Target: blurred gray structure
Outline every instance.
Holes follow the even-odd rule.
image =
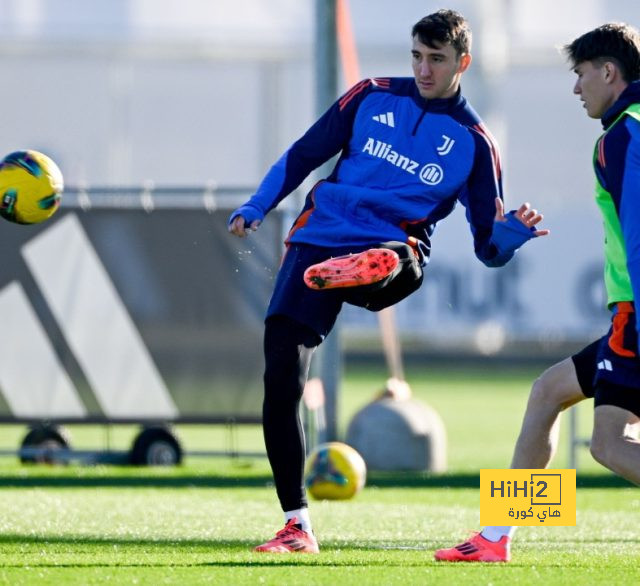
[[[362,455],[369,470],[410,470],[442,473],[447,471],[447,440],[445,427],[438,413],[428,405],[414,399],[398,400],[386,397],[372,401],[356,413],[348,426],[346,442],[353,447]]]
[[[80,460],[92,462],[175,464],[181,460],[182,450],[172,424],[260,424],[262,407],[262,323],[281,249],[282,215],[276,211],[273,220],[247,244],[228,236],[227,218],[237,198],[249,196],[247,188],[209,190],[197,189],[104,189],[98,190],[66,190],[64,208],[48,221],[27,227],[2,221],[3,261],[0,266],[0,423],[22,423],[31,426],[19,450],[23,461]],[[128,452],[67,450],[72,442],[61,424],[139,424],[141,428]]]
[[[320,116],[330,107],[338,93],[338,44],[336,32],[337,24],[337,0],[315,0],[314,37],[315,105],[316,117]],[[321,379],[324,389],[326,415],[326,436],[333,440],[338,439],[338,403],[340,380],[342,376],[342,362],[340,342],[340,325],[336,324],[333,330],[318,349],[313,366]],[[316,172],[320,176],[327,176],[331,171],[331,163],[326,163]]]

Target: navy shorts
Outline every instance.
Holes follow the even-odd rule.
[[[422,281],[422,272],[419,261],[409,245],[401,243],[385,243],[380,245],[356,247],[344,247],[328,248],[302,244],[291,244],[287,250],[278,274],[266,317],[277,315],[285,315],[312,328],[322,338],[326,337],[333,327],[344,302],[376,311],[394,304],[419,288]],[[382,245],[395,250],[400,256],[400,272],[391,280],[373,288],[363,287],[314,290],[306,286],[303,279],[304,271],[310,266],[333,257],[359,252]]]
[[[612,319],[612,324],[607,334],[571,357],[575,366],[578,380],[585,397],[594,398],[594,405],[613,405],[628,410],[640,418],[640,359],[637,354],[637,336],[633,306],[629,303],[618,303]]]

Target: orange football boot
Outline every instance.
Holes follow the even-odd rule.
[[[395,251],[385,248],[373,248],[360,253],[346,255],[332,258],[307,268],[304,274],[304,280],[307,286],[313,289],[318,290],[345,287],[352,287],[377,283],[391,274],[397,267],[399,263],[399,256]]]
[[[435,552],[435,559],[438,561],[459,561],[500,562],[507,562],[511,560],[510,549],[510,537],[504,536],[497,542],[493,542],[486,539],[478,532],[465,542],[448,549],[440,549]]]
[[[269,541],[256,547],[254,551],[260,552],[277,553],[319,553],[319,549],[317,541],[314,535],[306,532],[297,523],[297,519],[294,517],[288,521],[283,529],[277,532],[275,537]]]

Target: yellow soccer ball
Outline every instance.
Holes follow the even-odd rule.
[[[20,224],[33,224],[41,222],[51,217],[59,207],[63,188],[63,177],[61,171],[53,160],[40,152],[32,150],[11,152],[0,161],[0,215],[9,221]]]
[[[366,466],[362,457],[355,449],[348,445],[340,442],[329,442],[318,446],[309,456],[305,473],[307,490],[312,497],[319,500],[344,500],[352,498],[364,487],[366,480]]]

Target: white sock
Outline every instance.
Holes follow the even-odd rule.
[[[511,540],[518,526],[489,526],[484,528],[481,532],[482,537],[492,542],[498,542],[504,536],[508,536]]]
[[[297,519],[297,523],[302,526],[302,530],[308,533],[312,533],[312,526],[311,522],[308,508],[304,508],[285,512],[285,523],[294,517]]]

